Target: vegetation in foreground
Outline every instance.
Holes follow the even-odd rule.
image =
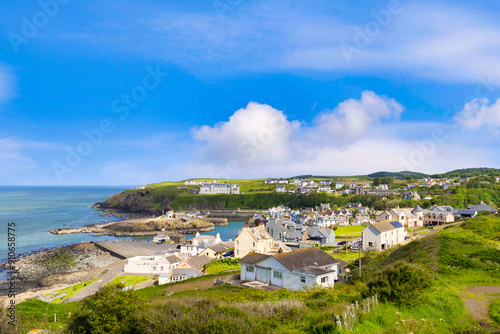
[[[360,314],[351,332],[358,333],[479,333],[498,332],[500,328],[498,321],[499,302],[489,302],[499,296],[491,293],[486,299],[468,291],[469,286],[500,286],[500,258],[496,231],[500,221],[498,216],[479,216],[458,226],[451,226],[403,246],[394,248],[382,253],[366,253],[363,259],[363,278],[346,285],[337,285],[333,288],[313,288],[305,291],[291,292],[287,290],[265,291],[228,285],[224,285],[205,289],[179,291],[170,296],[166,293],[172,286],[157,286],[136,291],[122,291],[122,285],[108,285],[94,296],[79,303],[49,305],[48,318],[44,323],[47,303],[31,300],[18,305],[21,320],[18,333],[34,328],[60,328],[59,332],[88,333],[159,333],[168,332],[191,333],[344,333],[345,329],[335,327],[333,314],[341,315],[347,305],[377,293],[381,302],[379,306],[369,314]],[[472,319],[481,315],[469,313],[463,301],[471,299],[484,303],[488,312],[480,322]],[[212,279],[213,274],[206,278],[199,278],[176,284],[178,288],[203,279]],[[57,325],[52,322],[52,315],[57,311],[60,315]],[[352,270],[354,276],[358,270]],[[68,311],[72,314],[68,320]]]

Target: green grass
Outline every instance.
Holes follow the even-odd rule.
[[[69,313],[74,314],[79,307],[78,302],[58,304],[44,302],[37,299],[29,299],[17,305],[16,309],[17,321],[17,333],[25,333],[33,329],[42,329],[51,330],[58,334],[59,327],[65,325],[68,321],[68,317]],[[54,313],[56,316],[56,323],[54,323]]]
[[[221,273],[226,271],[235,270],[239,270],[241,266],[239,263],[239,259],[227,258],[223,259],[214,260],[209,263],[205,265],[204,270],[205,273],[210,274]]]
[[[497,300],[490,304],[489,314],[492,319],[498,324],[500,325],[500,300]]]
[[[58,304],[67,299],[71,297],[77,293],[85,287],[98,280],[98,277],[93,279],[85,282],[79,283],[70,287],[65,288],[60,290],[58,290],[52,294],[51,293],[51,297],[57,297],[55,296],[61,295],[61,297],[55,299],[50,303],[57,304]]]
[[[335,234],[336,238],[343,236],[351,237],[352,236],[361,236],[361,231],[367,226],[363,225],[356,225],[352,226],[340,226],[335,230]],[[350,234],[353,233],[355,234]]]
[[[115,277],[113,280],[106,284],[110,284],[113,285],[118,283],[122,283],[126,286],[130,285],[134,286],[138,284],[152,279],[152,276],[148,276],[130,275],[122,275]]]

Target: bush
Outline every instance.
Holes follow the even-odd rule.
[[[416,306],[423,304],[426,300],[425,295],[422,293],[427,289],[432,286],[432,280],[424,271],[418,268],[410,266],[406,264],[398,263],[392,268],[387,269],[380,274],[378,278],[368,282],[367,286],[368,288],[363,294],[364,298],[377,294],[381,301],[392,302],[399,305]]]
[[[493,320],[499,324],[500,324],[500,300],[495,300],[490,306],[489,314]]]
[[[135,291],[132,290],[124,291],[124,284],[118,284],[116,285],[107,285],[100,290],[94,295],[84,300],[81,304],[81,309],[72,316],[69,326],[69,331],[73,333],[97,334],[98,333],[121,333],[126,334],[141,333],[140,327],[143,322],[141,317],[144,316],[147,306],[144,300],[136,295]]]

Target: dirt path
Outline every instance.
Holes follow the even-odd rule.
[[[497,294],[500,293],[500,286],[475,286],[473,287],[468,287],[467,289],[471,294],[466,294],[462,295],[463,302],[466,308],[471,314],[473,319],[479,323],[482,327],[487,329],[491,329],[491,324],[493,323],[489,316],[489,307],[492,302],[500,298]],[[469,298],[472,293],[475,298]]]
[[[500,293],[500,286],[476,286],[474,287],[469,287],[466,289],[470,292],[475,293]]]

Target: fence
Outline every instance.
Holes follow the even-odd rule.
[[[334,315],[336,327],[340,328],[344,327],[347,330],[352,329],[360,312],[366,314],[375,309],[378,305],[378,296],[374,294],[374,296],[363,299],[360,308],[358,301],[352,304],[347,306],[342,315],[342,320],[339,315]]]

